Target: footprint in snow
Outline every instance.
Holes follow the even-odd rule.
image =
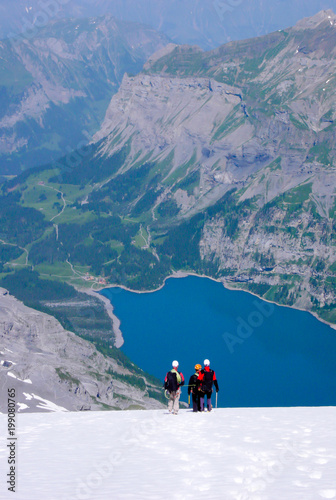
[[[314,479],[320,479],[322,477],[322,473],[318,471],[316,471],[312,472],[309,476],[309,478]]]
[[[303,472],[307,473],[309,478],[312,479],[319,479],[322,477],[322,473],[319,471],[313,471],[311,467],[303,466],[297,466],[296,469],[302,472]]]
[[[332,499],[336,497],[336,490],[334,489],[330,489],[326,490],[321,490],[319,491],[319,495],[323,498],[328,499]]]
[[[292,483],[296,486],[306,488],[310,486],[312,485],[309,483],[305,483],[301,481],[295,481]]]
[[[254,439],[253,438],[248,436],[249,437],[245,437],[244,440],[244,442],[251,443],[260,443],[260,440]]]
[[[321,464],[323,465],[328,463],[328,460],[323,458],[319,458],[315,460],[316,465],[317,464]]]
[[[236,477],[235,479],[234,477],[234,482],[237,484],[242,484],[244,481],[245,480],[241,477]]]

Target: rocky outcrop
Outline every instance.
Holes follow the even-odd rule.
[[[20,411],[87,410],[141,408],[160,408],[162,404],[148,396],[148,388],[160,395],[160,388],[149,383],[145,377],[126,368],[119,362],[98,352],[94,345],[63,329],[59,322],[53,317],[29,308],[1,288],[0,295],[0,386],[1,393],[0,408],[4,413],[7,389],[12,387],[16,388],[16,402]]]

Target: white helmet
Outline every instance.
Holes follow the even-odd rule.
[[[179,365],[178,361],[174,360],[172,363],[172,366],[175,368],[179,366]]]
[[[207,359],[205,359],[204,362],[204,366],[210,366],[210,361]]]

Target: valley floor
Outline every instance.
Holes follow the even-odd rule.
[[[177,416],[170,415],[167,410],[145,411],[21,414],[17,416],[17,443],[16,495],[7,490],[6,477],[9,467],[7,461],[9,450],[6,444],[7,415],[0,414],[1,435],[0,458],[0,497],[22,500],[105,500],[109,498],[117,500],[184,500],[204,497],[210,500],[315,500],[336,498],[336,407],[298,407],[294,408],[268,408],[216,409],[209,413],[195,414],[189,410],[181,410]]]

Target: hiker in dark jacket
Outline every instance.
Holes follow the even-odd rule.
[[[198,385],[199,387],[198,379],[201,368],[202,368],[200,364],[196,364],[195,367],[195,373],[191,376],[189,380],[188,391],[188,395],[192,394],[193,410],[193,412],[196,412],[200,410],[200,405],[199,396]]]
[[[173,367],[166,375],[164,383],[164,388],[168,391],[169,395],[168,408],[169,412],[177,415],[179,408],[179,401],[181,393],[181,388],[184,384],[184,377],[182,373],[178,371],[179,365],[177,361],[173,361],[172,365]]]
[[[207,408],[210,412],[212,408],[211,401],[211,397],[213,389],[212,389],[214,384],[217,393],[219,390],[218,384],[215,373],[210,367],[210,362],[207,358],[204,361],[204,369],[200,373],[198,379],[199,386],[200,404],[200,411],[204,411],[204,403],[205,395],[207,398]]]

